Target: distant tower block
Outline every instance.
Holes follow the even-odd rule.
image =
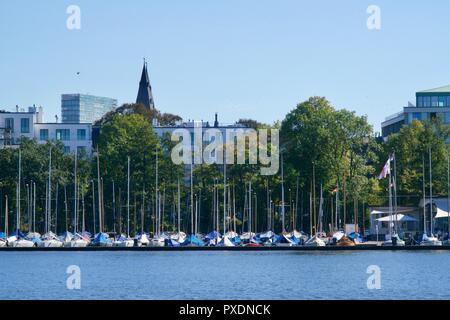
[[[144,63],[141,78],[139,85],[138,95],[137,96],[136,103],[141,104],[142,104],[148,108],[153,109],[155,108],[154,100],[153,99],[152,90],[149,79],[147,68],[147,64],[144,58]]]

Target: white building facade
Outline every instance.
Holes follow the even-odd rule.
[[[28,111],[20,110],[16,109],[16,112],[0,111],[0,147],[6,148],[11,147],[19,147],[21,138],[35,139],[38,143],[42,144],[48,141],[61,141],[64,145],[64,150],[66,153],[83,152],[90,155],[92,151],[92,127],[91,123],[43,123],[43,112],[42,107],[37,108],[34,106],[28,108]]]

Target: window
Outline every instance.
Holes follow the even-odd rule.
[[[430,107],[431,105],[431,98],[432,97],[426,96],[424,97],[423,98],[423,107]]]
[[[9,130],[10,132],[14,132],[14,118],[5,118],[5,128]]]
[[[64,152],[65,153],[67,154],[70,153],[70,146],[64,146],[64,150],[63,148]]]
[[[67,141],[70,140],[70,130],[68,129],[57,129],[56,132],[56,139],[59,140]]]
[[[86,140],[86,130],[84,129],[78,129],[77,132],[77,140]]]
[[[29,133],[30,131],[30,123],[29,118],[21,118],[21,133]]]
[[[445,97],[441,96],[439,97],[438,98],[438,106],[440,107],[444,107],[445,105]]]
[[[437,107],[438,105],[438,98],[437,96],[433,96],[432,98],[431,96],[431,106],[433,107]]]
[[[412,119],[415,120],[420,120],[418,121],[422,120],[422,116],[420,112],[415,112],[413,113],[412,114]]]
[[[417,96],[417,107],[423,107],[423,97],[419,96],[418,98]]]
[[[444,119],[443,119],[445,124],[450,124],[450,112],[445,112],[444,115]]]
[[[41,141],[45,141],[49,139],[49,133],[48,129],[40,129],[40,139]]]

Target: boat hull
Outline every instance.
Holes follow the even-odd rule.
[[[424,241],[420,242],[420,246],[441,246],[443,245],[442,241],[438,240],[426,240],[428,241]]]
[[[122,241],[115,241],[113,244],[113,246],[118,247],[133,247],[134,245],[134,240],[130,239]]]
[[[56,240],[42,240],[38,245],[38,247],[47,248],[56,248],[61,247],[63,246],[63,242]]]
[[[164,247],[165,245],[165,241],[162,239],[151,239],[150,244],[150,246],[159,247]]]
[[[34,247],[34,243],[32,241],[23,239],[19,239],[21,240],[16,240],[8,243],[9,248],[10,247],[25,248],[29,248]]]

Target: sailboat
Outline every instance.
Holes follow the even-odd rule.
[[[161,247],[165,246],[166,238],[164,234],[161,234],[161,194],[159,190],[159,177],[158,148],[155,151],[155,222],[153,238],[150,239],[149,245],[152,246]]]
[[[21,170],[21,150],[19,147],[18,173],[18,181],[16,184],[16,223],[17,223],[16,227],[16,231],[11,237],[7,238],[8,246],[13,247],[34,247],[34,242],[27,238],[20,230],[20,224],[21,218],[20,220],[21,212],[20,206],[20,202]]]
[[[447,233],[445,237],[444,238],[443,245],[450,245],[450,156],[447,156]]]
[[[76,150],[74,161],[74,219],[74,233],[70,238],[68,242],[67,246],[75,248],[86,247],[90,242],[90,237],[84,233],[84,198],[82,195],[83,203],[82,201],[83,207],[83,230],[82,234],[78,233],[78,190],[77,169],[77,159],[78,155]],[[67,241],[64,245],[66,246]]]
[[[127,177],[127,235],[125,235],[121,234],[113,243],[114,246],[121,247],[133,247],[134,245],[134,240],[129,236],[130,232],[130,157],[128,156]]]
[[[347,212],[346,201],[347,197],[346,192],[346,185],[345,174],[344,172],[343,187],[343,224],[344,228],[343,235],[337,242],[336,244],[337,246],[346,247],[351,247],[356,245],[354,241],[353,241],[347,236],[345,228],[347,219]],[[339,237],[340,236],[339,232],[338,234],[334,233],[333,237],[335,236]]]
[[[423,246],[442,246],[442,241],[438,240],[438,238],[433,235],[433,209],[432,211],[433,206],[432,185],[432,172],[431,151],[431,146],[429,149],[429,164],[430,194],[429,204],[430,210],[430,231],[429,236],[426,229],[426,214],[425,191],[425,178],[424,157],[423,160],[423,185],[424,205],[423,203],[424,209],[424,233],[421,240],[420,245]]]
[[[0,247],[4,247],[7,246],[8,232],[8,197],[6,194],[5,199],[5,225],[4,232],[1,232],[0,235]]]
[[[317,227],[315,224],[313,229],[312,227],[311,230],[314,230],[314,235],[311,234],[311,238],[307,240],[304,244],[304,246],[311,247],[321,247],[326,246],[326,243],[319,237],[318,236],[317,231]],[[316,222],[316,217],[315,186],[315,167],[313,163],[313,175],[312,188],[313,188],[312,192],[313,196],[312,201],[310,201],[310,205],[312,205],[312,208],[310,208],[310,212],[314,212],[314,222]],[[313,221],[310,221],[312,225]]]
[[[180,180],[178,177],[177,184],[177,232],[170,235],[170,240],[173,240],[177,242],[172,244],[174,244],[178,243],[179,244],[185,241],[186,237],[186,233],[182,232],[181,229],[181,193],[180,184]]]
[[[181,243],[182,246],[204,246],[204,242],[195,235],[194,222],[194,204],[193,183],[193,166],[192,161],[191,159],[190,170],[190,199],[191,222],[191,232],[184,242]]]
[[[144,203],[145,197],[145,190],[143,187],[142,194],[141,215],[141,231],[135,235],[135,237],[136,243],[138,247],[147,246],[149,246],[150,242],[150,240],[147,233],[145,232],[144,231],[144,223],[145,205],[145,201]],[[113,208],[115,208],[115,200],[114,181],[113,184]]]
[[[400,237],[396,231],[396,223],[394,220],[394,216],[397,220],[398,215],[397,212],[396,173],[395,166],[395,154],[394,154],[389,156],[389,157],[379,176],[379,180],[387,177],[385,176],[389,176],[389,186],[388,184],[389,192],[389,234],[387,235],[383,244],[385,246],[405,246],[405,243]],[[394,175],[393,177],[391,166],[391,162],[394,162]],[[393,198],[392,191],[394,191],[394,203]]]
[[[51,215],[52,193],[51,185],[52,165],[52,150],[50,147],[49,154],[49,164],[48,173],[47,196],[47,203],[45,215],[46,215],[45,223],[45,234],[41,238],[42,241],[38,243],[38,246],[46,248],[53,247],[63,247],[63,242],[58,238],[56,234],[51,231],[51,221],[52,223]]]
[[[98,203],[99,233],[95,234],[94,238],[91,242],[93,246],[110,247],[113,243],[107,233],[103,232],[103,216],[102,193],[102,186],[100,174],[99,153],[97,146],[96,157],[97,155],[97,183]]]

